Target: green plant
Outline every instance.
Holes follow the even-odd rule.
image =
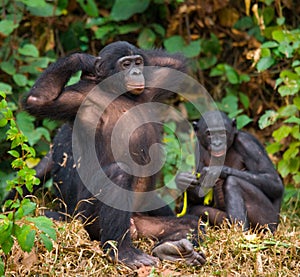
[[[35,176],[35,170],[28,167],[27,163],[30,159],[35,157],[35,150],[28,145],[28,140],[24,134],[20,131],[6,100],[4,93],[0,93],[0,96],[3,98],[0,103],[0,128],[7,128],[6,135],[7,140],[11,142],[9,153],[14,159],[11,164],[12,168],[17,171],[16,176],[12,179],[7,181],[7,190],[16,189],[16,195],[14,199],[6,200],[3,206],[4,211],[0,216],[0,245],[3,253],[8,256],[16,240],[23,251],[30,252],[34,245],[36,239],[41,240],[49,252],[52,248],[52,240],[56,240],[56,232],[53,226],[53,222],[44,216],[35,216],[37,209],[37,204],[32,201],[28,198],[22,198],[24,186],[29,192],[33,192],[33,186],[38,185],[40,181]],[[2,261],[2,268],[0,265],[0,274],[4,275],[4,266]]]
[[[279,154],[282,158],[277,163],[277,167],[280,174],[284,178],[289,182],[296,184],[300,184],[300,162],[299,158],[300,144],[300,130],[299,132],[300,119],[299,115],[300,111],[300,62],[299,58],[300,50],[300,30],[275,30],[272,34],[272,40],[265,42],[261,47],[261,57],[256,66],[259,71],[265,70],[271,67],[275,68],[283,62],[289,64],[279,74],[276,80],[276,88],[282,100],[280,107],[276,110],[267,110],[259,121],[259,127],[263,129],[269,126],[274,126],[275,130],[271,133],[274,141],[267,146],[267,152],[274,155]]]

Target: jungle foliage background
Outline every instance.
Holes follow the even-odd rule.
[[[254,134],[265,146],[284,182],[285,192],[282,208],[282,219],[284,227],[277,240],[272,237],[269,241],[251,242],[250,252],[257,246],[259,250],[265,250],[258,261],[258,252],[253,252],[257,267],[249,265],[253,271],[244,273],[263,276],[267,265],[270,269],[269,274],[281,272],[295,274],[299,260],[292,257],[299,254],[299,212],[300,163],[299,154],[300,144],[299,119],[300,103],[300,6],[298,1],[284,0],[231,1],[227,0],[114,0],[57,0],[53,1],[39,0],[2,0],[0,7],[0,89],[1,93],[0,112],[0,201],[4,197],[7,188],[15,187],[21,195],[23,186],[30,188],[37,183],[32,169],[47,152],[56,129],[61,123],[47,120],[39,121],[21,110],[20,102],[43,70],[56,59],[76,51],[82,51],[95,55],[108,43],[118,40],[126,40],[144,49],[159,47],[171,52],[183,52],[190,62],[190,74],[204,86],[218,104],[220,109],[237,119],[238,126]],[[32,249],[46,247],[50,252],[56,239],[55,229],[60,228],[65,230],[66,226],[55,226],[44,217],[32,217],[39,205],[37,201],[25,200],[8,202],[4,208],[13,212],[6,211],[0,216],[1,246],[0,273],[17,271],[16,264],[30,272],[43,273],[36,260],[30,260],[30,266],[37,266],[32,272],[24,265],[25,255],[11,262],[11,257],[16,258],[16,240],[24,252],[32,253]],[[246,254],[232,251],[231,260],[242,262],[234,268],[230,260],[224,266],[219,257],[210,264],[219,263],[220,269],[212,268],[209,274],[229,276],[244,272],[241,265]],[[175,138],[166,132],[170,147],[170,164],[164,168],[163,177],[168,180],[173,174],[173,163],[178,157]],[[188,103],[183,102],[179,109],[192,121],[200,116]],[[270,260],[270,250],[275,257],[288,255],[292,261],[282,268],[282,261]],[[234,238],[224,249],[222,261],[230,254],[238,238]],[[209,230],[210,238],[207,245],[212,249],[210,244],[223,240]],[[178,266],[179,272],[189,274],[197,271]],[[185,165],[190,166],[190,157],[186,157]],[[230,237],[225,230],[220,236]],[[171,275],[176,271],[172,264]],[[160,274],[153,270],[150,275]],[[96,250],[90,244],[87,248]],[[291,239],[287,242],[281,241],[287,238]],[[205,275],[203,267],[200,274]],[[275,263],[275,270],[270,264]],[[107,263],[104,268],[109,269]]]

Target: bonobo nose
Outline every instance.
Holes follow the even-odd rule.
[[[133,69],[131,73],[134,75],[140,75],[141,73],[141,71],[137,69]]]

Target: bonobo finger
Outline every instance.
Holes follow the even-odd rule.
[[[200,184],[196,177],[192,174],[188,172],[182,172],[177,175],[175,179],[175,182],[178,188],[182,190],[186,190],[188,188],[193,187]]]

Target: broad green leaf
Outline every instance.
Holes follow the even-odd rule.
[[[0,83],[0,91],[5,92],[7,94],[11,94],[12,90],[12,87],[8,84],[1,82]]]
[[[164,45],[167,51],[171,53],[173,53],[180,52],[183,48],[185,43],[182,37],[180,36],[172,36],[164,40]]]
[[[0,33],[1,33],[5,36],[7,36],[11,34],[14,30],[15,29],[19,26],[19,24],[15,24],[13,20],[5,19],[0,21]]]
[[[35,237],[36,233],[36,231],[32,229],[30,225],[25,225],[21,226],[15,225],[15,234],[19,244],[23,251],[29,252],[31,251],[34,244]]]
[[[13,246],[14,242],[13,238],[11,236],[9,237],[4,241],[0,244],[3,251],[6,255],[9,254]]]
[[[272,38],[280,43],[284,41],[286,39],[286,35],[284,31],[280,30],[276,30],[272,32]]]
[[[135,23],[129,23],[131,24],[126,24],[119,26],[118,27],[118,33],[121,34],[126,34],[134,32],[137,32],[142,26],[141,24]]]
[[[199,65],[201,70],[205,70],[212,67],[213,66],[217,63],[217,57],[215,56],[207,56],[209,57],[204,57],[199,59]]]
[[[279,46],[279,44],[277,42],[273,41],[268,41],[264,43],[261,45],[261,48],[274,48]]]
[[[98,15],[98,8],[94,0],[77,0],[81,7],[87,14],[88,15],[92,17],[97,17]]]
[[[48,236],[42,233],[39,236],[42,241],[43,242],[45,246],[48,251],[51,251],[53,247],[53,244],[51,240],[50,240]]]
[[[291,116],[291,117],[285,120],[284,123],[294,123],[300,125],[300,118],[299,118],[295,116]]]
[[[272,135],[275,140],[275,141],[279,142],[280,141],[284,138],[288,137],[292,130],[292,128],[290,126],[284,125],[282,126],[273,132]]]
[[[274,58],[269,56],[270,57],[264,57],[260,59],[256,65],[257,70],[259,71],[263,71],[267,69],[272,66],[275,62]]]
[[[8,151],[9,154],[16,158],[19,158],[20,156],[19,152],[15,150],[12,150]]]
[[[54,240],[56,239],[56,231],[53,226],[53,223],[51,219],[44,216],[37,216],[39,217],[34,217],[28,218],[28,221],[33,222],[38,229],[42,231],[46,234],[51,238]]]
[[[251,122],[253,122],[251,121],[253,120],[246,115],[241,115],[236,118],[237,126],[238,129],[242,129],[245,126]]]
[[[278,91],[282,97],[286,96],[293,95],[297,94],[299,90],[299,85],[296,83],[288,85],[283,85],[278,88]]]
[[[151,0],[116,0],[113,6],[111,11],[110,18],[115,21],[127,20],[128,19],[133,15],[138,13],[142,13],[148,8],[150,1]]]
[[[289,173],[289,166],[287,161],[282,159],[282,160],[279,161],[278,166],[278,170],[280,174],[283,178],[287,176]]]
[[[267,146],[266,147],[266,151],[270,154],[274,154],[280,151],[280,150],[282,146],[283,145],[279,142],[276,142],[271,144]]]
[[[240,101],[243,105],[245,109],[248,109],[250,104],[249,97],[245,94],[241,92],[239,92],[239,99]]]
[[[261,116],[258,122],[259,128],[262,129],[266,128],[267,127],[274,124],[276,121],[278,117],[278,113],[272,110],[267,110],[264,115]]]
[[[97,39],[101,39],[105,38],[105,36],[112,32],[116,30],[117,26],[116,28],[115,24],[108,24],[104,26],[102,26],[96,29],[95,34],[95,38]]]
[[[18,49],[18,52],[21,54],[25,56],[37,57],[39,56],[39,52],[35,45],[31,44],[25,44],[24,46]]]
[[[45,0],[33,0],[35,1],[29,0],[18,0],[21,2],[30,7],[44,7],[46,4]]]
[[[1,62],[0,67],[3,71],[10,75],[14,75],[16,72],[16,70],[14,64],[11,62]]]
[[[153,48],[156,37],[155,33],[150,29],[148,28],[144,28],[141,32],[138,37],[138,41],[137,42],[139,47],[143,49],[149,49]]]
[[[26,85],[28,80],[27,79],[25,75],[19,74],[15,74],[14,76],[13,74],[13,79],[16,84],[21,87],[25,86]]]
[[[280,117],[290,117],[297,114],[298,112],[298,110],[296,106],[294,105],[288,105],[284,107],[283,107],[279,109],[278,108],[278,113]]]

